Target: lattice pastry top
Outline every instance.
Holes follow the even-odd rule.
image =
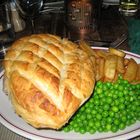
[[[25,37],[18,40],[10,47],[6,55],[4,60],[5,78],[5,85],[8,92],[16,113],[28,122],[28,123],[37,128],[52,128],[57,129],[63,126],[70,118],[81,105],[89,98],[92,93],[94,86],[95,81],[94,68],[93,64],[87,53],[77,47],[79,46],[66,39],[61,39],[60,37],[48,34],[39,34]]]

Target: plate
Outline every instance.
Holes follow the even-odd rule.
[[[109,132],[107,133],[96,133],[92,135],[88,133],[84,134],[74,133],[76,132],[71,132],[67,133],[53,130],[43,129],[39,130],[34,128],[26,123],[23,119],[16,114],[15,113],[10,101],[8,97],[3,91],[3,73],[5,72],[1,72],[0,75],[0,122],[9,129],[18,134],[27,138],[34,140],[51,140],[55,139],[60,140],[88,140],[97,140],[101,139],[106,140],[104,139],[111,140],[116,140],[116,139],[120,140],[129,139],[140,135],[140,121],[138,121],[133,125],[132,125],[121,131],[119,131],[116,133]],[[139,64],[140,62],[140,55],[138,55],[128,52],[126,52],[128,58],[134,58]],[[106,49],[108,48],[104,48],[94,47],[94,49]]]

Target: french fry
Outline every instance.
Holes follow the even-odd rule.
[[[115,76],[112,82],[115,82],[118,78],[118,71],[117,73],[116,71]]]
[[[126,54],[122,51],[114,48],[109,48],[109,53],[116,55],[120,57],[125,57]]]
[[[110,56],[110,55],[106,58],[105,65],[105,69],[104,67],[105,74],[104,72],[105,76],[105,79],[108,79],[113,80],[115,76],[116,72],[117,64],[117,56],[113,55]]]
[[[79,47],[87,53],[90,58],[92,62],[94,68],[95,63],[95,59],[97,55],[96,54],[94,50],[92,49],[91,48],[86,42],[82,41],[79,42]]]
[[[96,61],[94,56],[90,56],[91,62],[92,60],[93,65],[95,65]]]
[[[97,55],[102,58],[106,59],[110,54],[107,52],[103,50],[100,50],[96,51]]]
[[[124,58],[124,66],[127,66],[129,62],[129,59],[128,58]]]
[[[129,81],[130,82],[134,81],[136,77],[137,73],[138,66],[135,60],[131,58],[128,64],[125,72],[123,76],[124,79]]]
[[[104,77],[103,82],[113,82],[113,80],[106,77]]]
[[[140,81],[140,64],[138,64],[138,67],[136,77],[136,81]]]
[[[85,41],[80,41],[79,43],[79,47],[83,50],[90,56],[97,56],[96,52],[92,49],[91,48]]]
[[[100,80],[99,67],[99,59],[96,59],[95,74],[96,81],[99,81]]]
[[[137,84],[140,83],[140,64],[137,64],[135,60],[131,58],[125,58],[125,54],[126,55],[123,51],[117,49],[111,48],[109,48],[109,51],[99,50],[95,50],[91,49],[89,45],[86,42],[82,41],[79,43],[79,47],[86,52],[89,56],[94,65],[93,66],[95,67],[96,81],[102,80],[102,81],[106,82],[106,81],[110,82],[114,82],[118,79],[118,75],[121,74],[122,74],[123,78],[133,84]]]
[[[100,60],[99,58],[99,70],[100,78],[101,80],[104,76],[104,71],[105,61],[102,57]]]
[[[118,73],[122,73],[121,74],[125,72],[124,58],[123,57],[119,57],[118,55],[117,60],[117,69]]]
[[[96,81],[99,81],[100,79],[99,69],[99,65],[96,65],[95,76]]]

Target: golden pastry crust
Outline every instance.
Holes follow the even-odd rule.
[[[49,128],[58,129],[62,127],[70,118],[83,103],[89,98],[92,93],[95,84],[94,65],[91,60],[87,53],[80,49],[79,49],[77,44],[71,42],[66,39],[61,39],[60,37],[48,34],[39,34],[22,38],[18,40],[11,46],[6,55],[4,61],[5,76],[6,82],[6,87],[11,99],[16,112],[19,115],[28,122],[28,123],[37,128]]]

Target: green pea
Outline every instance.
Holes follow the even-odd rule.
[[[103,128],[101,127],[99,127],[98,130],[99,132],[103,132]]]
[[[114,94],[111,96],[115,99],[117,99],[118,98],[117,94]]]
[[[119,125],[119,129],[122,130],[126,127],[125,123],[120,123]]]
[[[112,109],[112,111],[116,112],[120,111],[119,110],[117,106],[113,106]]]
[[[112,99],[111,97],[107,97],[106,100],[107,103],[110,104],[111,104],[113,100]]]
[[[124,87],[121,85],[119,85],[118,88],[119,91],[123,91]]]
[[[110,131],[112,126],[111,124],[107,124],[106,127],[107,130]]]
[[[65,127],[63,128],[64,132],[69,132],[70,131],[69,127]]]
[[[118,97],[121,97],[119,98],[123,97],[124,93],[123,95],[123,92],[118,92]]]
[[[115,83],[114,85],[114,89],[118,89],[119,85],[120,84]]]
[[[123,97],[121,97],[118,99],[120,103],[124,103],[125,102],[125,98]]]
[[[118,119],[114,119],[113,123],[118,126],[120,124],[120,120]]]
[[[125,109],[125,105],[124,104],[120,104],[119,107],[120,111],[121,110]]]
[[[97,114],[96,117],[99,121],[100,120],[102,119],[102,115],[101,114]]]
[[[99,80],[96,84],[96,87],[98,87],[102,86],[102,82],[100,81]]]
[[[97,94],[101,94],[103,91],[103,89],[102,88],[98,88],[97,90]]]
[[[122,122],[126,122],[127,121],[127,117],[126,116],[122,116],[121,118]]]
[[[91,119],[88,123],[89,128],[90,127],[93,127],[94,125],[94,123]]]
[[[81,129],[79,130],[81,134],[85,134],[86,132],[87,131],[83,128],[79,128]]]
[[[106,119],[108,120],[106,120],[108,124],[111,124],[113,122],[113,118],[111,117],[107,117]]]
[[[100,121],[96,121],[95,124],[95,125],[98,129],[101,125]]]
[[[102,114],[103,117],[107,117],[108,115],[108,111],[103,111]]]
[[[104,110],[106,111],[110,109],[110,106],[107,104],[106,103],[103,107]]]
[[[79,129],[81,128],[78,127],[74,128],[75,133],[76,132],[79,132],[81,130]]]
[[[92,115],[91,114],[87,114],[86,118],[88,119],[86,120],[90,120],[92,117]]]
[[[137,121],[133,118],[130,120],[131,124],[133,124]]]
[[[104,118],[101,120],[101,124],[102,128],[104,126],[106,126],[107,122],[106,123],[106,118]]]
[[[91,114],[94,115],[98,112],[94,109],[92,111],[91,109]]]
[[[84,104],[82,106],[75,114],[70,120],[68,124],[63,127],[60,131],[68,132],[73,130],[74,131],[79,133],[84,134],[89,131],[90,134],[94,134],[97,131],[101,133],[104,132],[112,131],[114,133],[118,131],[119,129],[121,130],[125,129],[126,126],[129,126],[133,124],[138,120],[140,120],[140,84],[132,85],[125,80],[123,80],[122,76],[119,76],[118,80],[114,83],[110,83],[108,82],[104,83],[100,81],[97,82],[94,92],[89,100]]]
[[[115,100],[114,103],[117,107],[120,103],[119,100]]]
[[[117,132],[119,128],[115,125],[111,127],[111,131],[115,133],[116,132]]]
[[[90,129],[89,132],[90,134],[94,134],[96,131],[95,129]]]
[[[94,100],[94,104],[97,105],[101,104],[100,103],[100,101],[101,100],[98,99]]]
[[[90,108],[87,107],[85,111],[86,113],[90,113]],[[84,117],[84,116],[83,115],[83,117]]]
[[[111,111],[109,111],[109,115],[110,117],[114,117],[115,113]]]
[[[126,125],[129,126],[131,125],[131,120],[129,118],[126,122]]]

